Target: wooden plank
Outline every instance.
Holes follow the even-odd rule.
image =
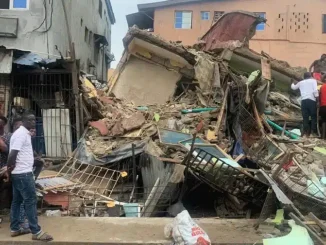
[[[234,159],[235,162],[237,162],[241,160],[244,156],[244,154],[240,154],[237,158]]]
[[[310,212],[308,215],[308,217],[314,221],[323,231],[326,231],[326,225],[320,220],[312,213]]]
[[[266,173],[262,170],[260,170],[260,171],[269,183],[271,186],[273,190],[276,195],[277,199],[283,204],[287,205],[291,205],[293,204],[292,202],[284,193],[278,186],[274,180]]]
[[[255,118],[257,122],[260,132],[261,132],[262,136],[265,135],[264,127],[262,123],[261,118],[258,112],[254,99],[252,97],[252,104]]]
[[[164,158],[158,157],[158,160],[165,162],[176,163],[177,164],[181,164],[182,162],[182,160],[173,159],[169,158]]]
[[[271,81],[272,77],[271,72],[271,64],[269,59],[265,57],[262,56],[261,58],[261,62],[262,76],[265,79]]]
[[[157,191],[159,184],[160,180],[158,177],[147,199],[144,205],[143,211],[141,216],[150,217],[155,207],[154,205],[150,206],[149,206],[151,203]],[[148,211],[147,208],[150,208]],[[147,213],[146,211],[147,209]]]
[[[229,92],[229,90],[230,88],[228,83],[226,90],[225,91],[223,102],[222,105],[220,109],[220,113],[218,114],[216,126],[215,130],[215,134],[217,135],[218,138],[218,134],[221,126],[222,120],[224,116],[224,112],[226,108],[227,104],[227,99]]]
[[[323,245],[325,245],[324,241],[308,226],[296,216],[292,213],[289,214],[290,216],[297,224],[302,226],[307,229],[308,232],[314,240],[318,242],[318,244]]]

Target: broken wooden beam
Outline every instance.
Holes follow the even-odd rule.
[[[225,91],[223,102],[221,107],[220,112],[217,119],[217,122],[215,130],[215,134],[218,136],[219,131],[221,126],[222,120],[224,116],[224,112],[226,108],[227,104],[227,100],[229,92],[230,87],[228,83],[226,90]]]
[[[318,244],[323,245],[325,245],[324,241],[311,229],[308,225],[304,224],[304,222],[299,219],[295,214],[291,213],[288,215],[299,225],[307,229],[308,232],[314,240],[318,242]]]

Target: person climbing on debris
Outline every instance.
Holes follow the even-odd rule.
[[[314,78],[319,81],[322,81],[322,77],[326,74],[326,54],[322,54],[320,59],[314,61],[310,67],[309,70],[313,75]]]
[[[304,80],[300,81],[301,82],[294,81],[291,86],[291,90],[295,90],[299,89],[301,94],[301,108],[303,120],[303,136],[308,136],[312,134],[311,136],[317,136],[317,104],[319,104],[319,95],[317,87],[317,83],[316,79],[312,78],[311,73],[307,72],[304,75]],[[311,119],[311,128],[310,125],[310,117]]]
[[[11,235],[12,237],[23,235],[32,232],[32,239],[42,241],[52,241],[53,237],[42,231],[41,227],[38,225],[37,210],[37,201],[33,171],[34,158],[33,153],[30,130],[35,128],[35,116],[31,113],[25,113],[22,119],[23,125],[18,128],[13,134],[10,140],[10,150],[7,167],[8,168],[7,177],[12,179],[13,193],[13,199],[11,209]],[[23,202],[30,229],[25,229],[20,226],[21,205]]]

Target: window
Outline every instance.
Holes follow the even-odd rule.
[[[322,33],[326,33],[326,14],[323,14],[322,19],[322,29],[323,27],[322,32]]]
[[[217,22],[218,18],[219,19],[222,15],[223,17],[224,11],[214,11],[214,20],[213,18],[214,23]]]
[[[84,40],[86,43],[89,41],[89,31],[87,27],[85,27]]]
[[[256,28],[257,31],[261,31],[265,30],[265,23],[261,23],[257,25]],[[255,14],[260,17],[265,19],[266,15],[266,13],[262,12],[256,12]]]
[[[192,12],[190,11],[176,11],[175,14],[175,28],[178,29],[191,29],[192,27]]]
[[[102,12],[103,12],[102,8],[103,8],[102,4],[102,0],[99,0],[99,9],[98,9],[101,19],[102,17]]]
[[[4,9],[21,10],[25,10],[29,8],[29,1],[31,0],[0,0],[0,9]]]
[[[89,42],[88,40],[89,45],[91,45],[92,47],[93,35],[92,31],[90,31],[89,34]]]
[[[201,14],[201,20],[209,20],[210,18],[210,12],[208,11],[202,11]]]

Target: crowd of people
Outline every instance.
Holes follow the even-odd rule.
[[[36,122],[35,117],[32,113],[26,111],[21,118],[14,119],[12,123],[12,133],[7,133],[5,129],[8,122],[7,118],[0,117],[0,183],[2,193],[7,193],[6,198],[11,202],[10,215],[10,222],[11,236],[15,237],[32,233],[32,239],[42,241],[52,241],[53,237],[42,230],[38,223],[37,206],[37,200],[35,182],[43,168],[44,162],[33,150],[32,143],[32,137],[34,137],[36,132],[35,129]]]
[[[323,54],[319,60],[315,60],[310,67],[309,72],[304,73],[304,76],[302,81],[292,83],[291,88],[294,90],[300,90],[301,98],[301,108],[303,120],[303,127],[302,136],[305,137],[311,136],[312,137],[317,137],[322,136],[324,140],[326,137],[326,54]],[[322,126],[322,133],[321,135],[318,129],[319,123],[319,117],[321,118]],[[323,85],[317,86],[319,81]]]

